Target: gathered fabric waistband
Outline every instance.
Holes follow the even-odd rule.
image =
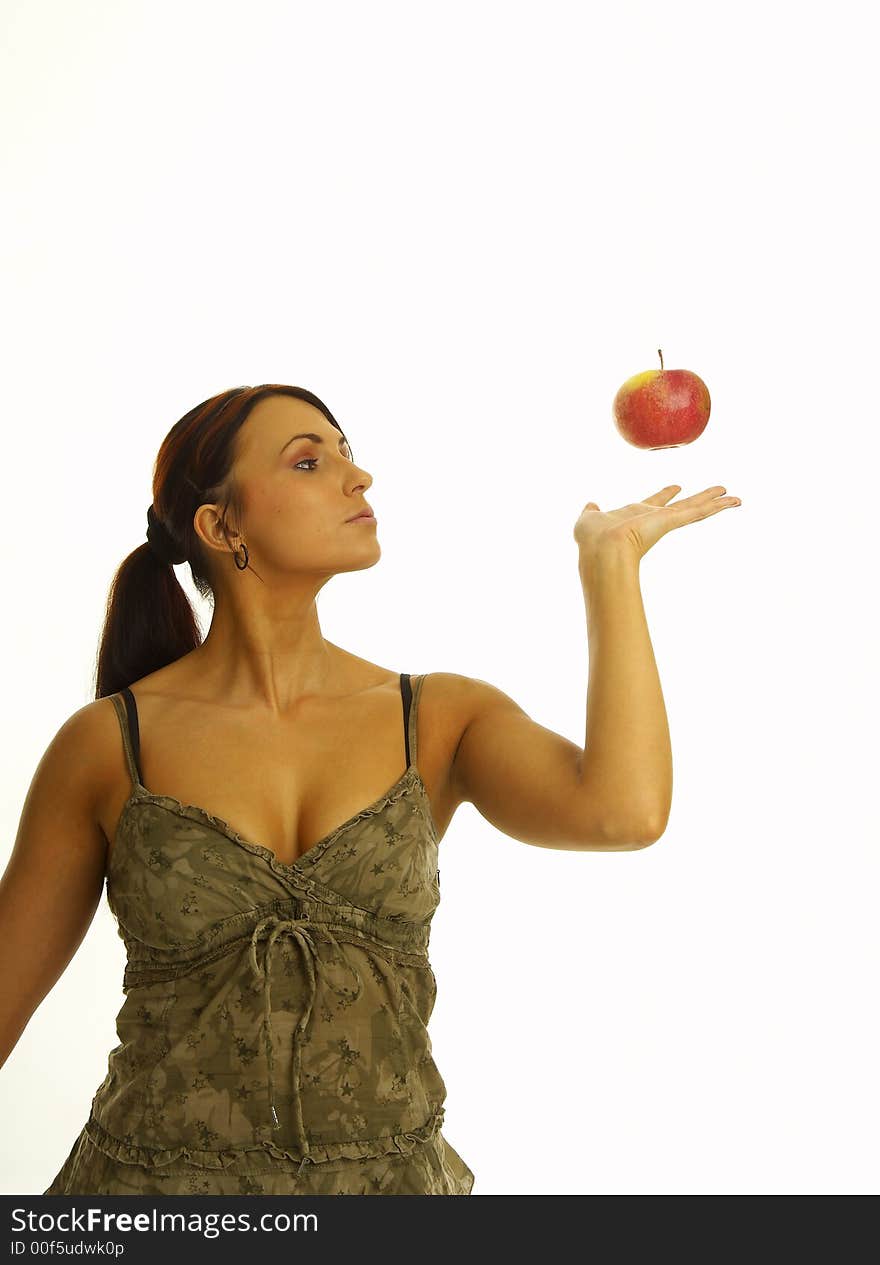
[[[291,919],[308,926],[310,934],[331,943],[348,942],[379,953],[392,963],[399,962],[405,965],[421,965],[427,961],[431,924],[384,918],[352,905],[328,905],[321,901],[299,897],[271,901],[213,925],[210,933],[200,937],[184,948],[160,949],[126,937],[127,960],[123,980],[123,992],[147,984],[170,981],[249,945],[256,927],[266,918]]]

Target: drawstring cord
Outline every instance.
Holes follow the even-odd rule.
[[[300,1174],[309,1154],[309,1146],[304,1125],[300,1093],[301,1039],[309,1022],[317,990],[316,968],[322,974],[328,987],[338,995],[353,1000],[360,996],[364,982],[354,965],[345,958],[336,939],[327,928],[325,933],[356,980],[355,991],[335,987],[326,974],[325,964],[321,961],[308,927],[316,924],[309,918],[289,919],[271,913],[259,922],[252,933],[250,945],[250,959],[252,971],[256,978],[263,980],[264,1002],[264,1024],[268,1069],[268,1092],[273,1130],[281,1128],[275,1105],[274,1072],[274,1051],[272,1031],[270,954],[281,934],[289,934],[303,951],[309,982],[308,999],[301,1018],[297,1024],[293,1040],[293,1086],[294,1122],[303,1157],[299,1170]],[[257,944],[267,926],[272,928],[268,937],[262,967],[257,958]]]

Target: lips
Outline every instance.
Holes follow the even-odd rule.
[[[355,521],[360,518],[370,518],[374,517],[373,513],[371,509],[365,509],[346,521],[349,522]]]

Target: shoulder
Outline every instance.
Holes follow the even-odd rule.
[[[424,674],[423,692],[451,715],[457,717],[463,731],[475,717],[496,706],[506,706],[521,710],[512,698],[497,687],[481,679],[450,672],[431,672]]]
[[[65,750],[73,761],[78,756],[80,762],[93,768],[100,764],[100,752],[109,750],[109,744],[120,731],[114,704],[111,695],[92,701],[77,709],[61,724],[50,744]]]
[[[114,759],[120,759],[113,747],[121,747],[119,725],[110,696],[86,703],[65,718],[49,740],[39,761],[32,786],[32,792],[42,793],[58,805],[62,804],[80,818],[99,821],[101,802],[114,773]]]
[[[441,734],[440,745],[448,754],[449,770],[452,774],[466,734],[473,724],[494,708],[508,708],[520,714],[526,715],[513,699],[497,687],[483,680],[452,672],[437,671],[423,674],[419,705],[422,716],[422,727]]]
[[[57,733],[54,742],[59,744],[65,752],[72,771],[78,771],[91,802],[99,812],[107,793],[113,790],[125,768],[125,758],[119,716],[112,697],[108,695],[85,704],[69,716]]]

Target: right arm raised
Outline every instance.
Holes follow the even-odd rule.
[[[13,850],[0,883],[0,1064],[1,1068],[39,1005],[60,977],[88,930],[101,898],[104,883],[107,843],[96,812],[99,777],[100,734],[107,731],[100,712],[106,703],[85,705],[65,722],[50,743],[36,769],[24,805]]]

